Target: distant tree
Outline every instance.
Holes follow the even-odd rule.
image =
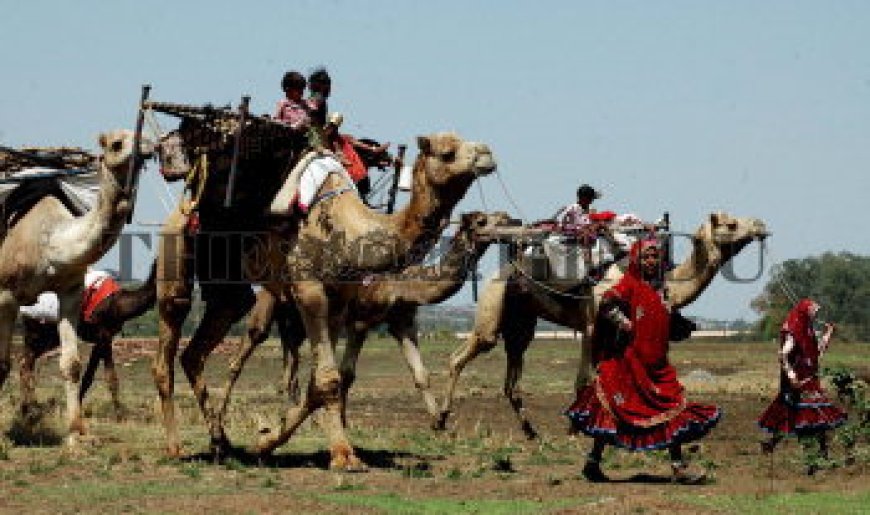
[[[774,271],[773,276],[760,295],[753,300],[751,306],[761,317],[755,328],[760,336],[767,339],[776,337],[785,316],[795,302],[785,290],[790,291],[797,299],[809,297],[818,301],[823,307],[820,317],[837,325],[839,337],[846,340],[870,341],[870,257],[841,252],[837,253],[825,253],[820,256],[786,261]]]

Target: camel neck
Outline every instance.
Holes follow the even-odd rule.
[[[58,250],[64,262],[88,264],[95,262],[106,253],[116,241],[126,221],[129,211],[129,204],[126,200],[126,194],[111,170],[101,163],[100,176],[100,190],[95,207],[83,215],[72,219],[56,227],[51,237],[52,243]],[[127,166],[126,162],[118,166]]]
[[[469,271],[491,243],[473,242],[470,234],[463,232],[455,236],[450,247],[439,264],[425,267],[414,267],[408,270],[403,276],[410,276],[412,280],[404,282],[408,287],[405,296],[405,300],[419,305],[440,303],[459,291],[464,283]],[[426,278],[418,282],[417,278]]]
[[[682,307],[694,301],[706,287],[710,284],[723,263],[721,252],[709,238],[699,232],[694,238],[693,250],[687,259],[672,270],[667,276],[667,287],[670,301],[675,308]]]

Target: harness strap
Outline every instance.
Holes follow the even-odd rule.
[[[185,179],[185,189],[191,192],[191,198],[187,209],[182,208],[182,213],[189,216],[191,212],[197,209],[200,199],[204,191],[206,182],[208,178],[209,166],[207,153],[202,153],[199,158],[189,171]]]
[[[309,210],[314,207],[318,203],[332,198],[342,194],[349,191],[353,191],[355,189],[350,186],[343,186],[345,187],[338,188],[319,195],[315,196],[308,208]]]

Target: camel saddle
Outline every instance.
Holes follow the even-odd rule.
[[[97,157],[81,149],[71,148],[34,148],[14,149],[0,146],[0,208],[2,208],[3,224],[0,230],[4,232],[18,220],[41,199],[50,195],[56,197],[74,216],[80,216],[93,208],[96,204],[99,192],[99,175],[96,167]]]

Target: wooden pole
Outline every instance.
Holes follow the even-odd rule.
[[[397,158],[394,163],[394,174],[392,183],[389,191],[386,209],[386,214],[393,214],[401,171],[404,161],[405,153],[408,146],[401,144],[398,147]]]
[[[150,93],[151,86],[145,83],[142,87],[134,134],[132,153],[130,161],[130,165],[127,177],[126,190],[130,197],[131,208],[128,216],[127,223],[131,223],[133,218],[133,214],[138,186],[139,168],[141,138],[144,121],[144,108]]]
[[[249,108],[250,96],[243,96],[238,110],[239,112],[238,125],[235,136],[234,146],[230,170],[224,204],[225,209],[231,206],[237,172],[239,155],[241,150],[241,144],[242,136]]]

